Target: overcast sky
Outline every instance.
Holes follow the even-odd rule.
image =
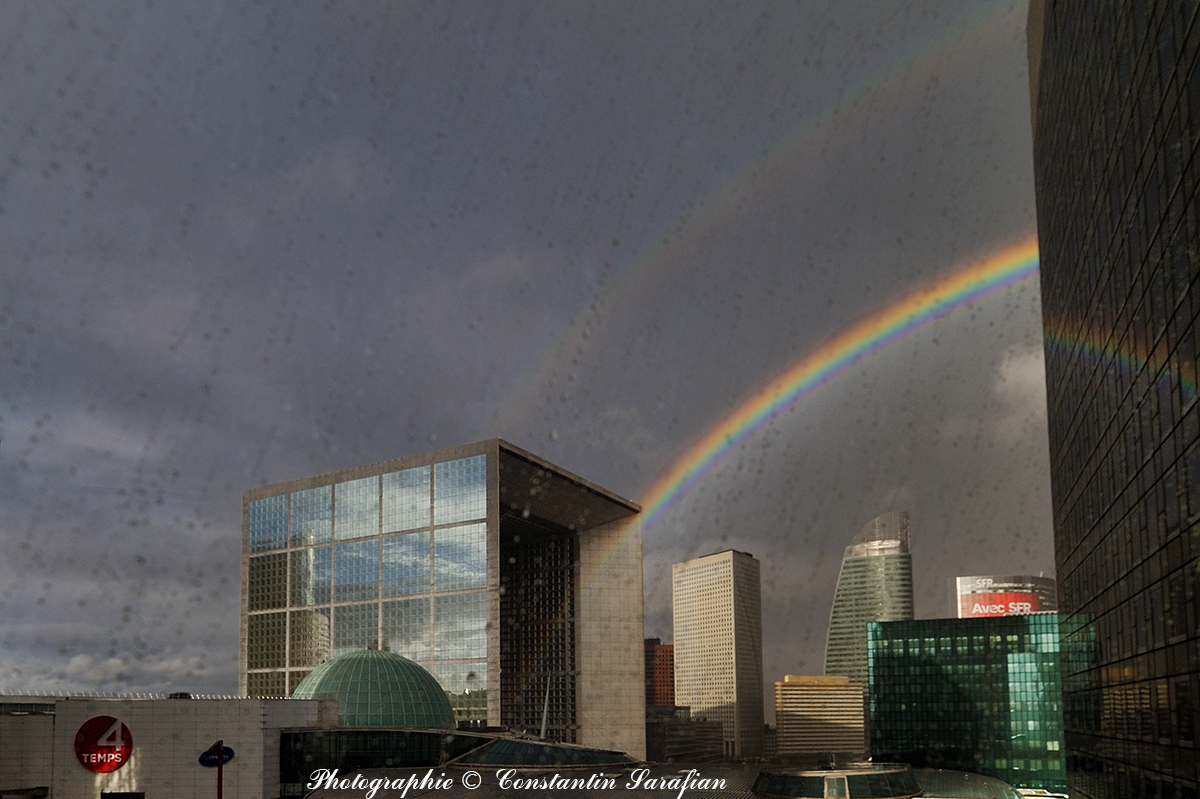
[[[30,2],[0,3],[0,535],[0,690],[235,691],[241,491],[252,487],[499,435],[635,501],[663,469],[746,398],[844,325],[933,280],[1035,233],[1023,2],[582,3]],[[821,671],[829,608],[843,549],[862,524],[885,510],[911,511],[918,617],[949,616],[954,575],[1054,572],[1038,288],[1029,282],[924,329],[823,387],[729,457],[645,534],[647,634],[670,640],[670,563],[731,546],[763,561],[765,680]]]

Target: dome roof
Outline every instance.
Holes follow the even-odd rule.
[[[443,689],[432,675],[418,664],[397,654],[376,650],[362,650],[342,654],[317,667],[296,688],[292,695],[296,699],[331,698],[339,702],[339,725],[347,727],[374,727],[441,728],[452,729],[456,726],[453,710]]]

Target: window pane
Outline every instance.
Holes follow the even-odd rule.
[[[247,665],[248,669],[281,668],[285,667],[286,613],[280,612],[248,616]]]
[[[434,508],[435,524],[440,524],[486,518],[486,455],[472,457],[436,464],[434,474]]]
[[[437,530],[434,534],[434,566],[435,590],[443,591],[486,587],[486,524],[474,524],[467,526]]]
[[[289,666],[316,666],[328,659],[330,650],[330,612],[328,607],[314,610],[302,610],[290,612],[290,627]]]
[[[382,476],[383,496],[383,533],[408,530],[430,525],[430,479],[431,469],[428,465],[416,468],[387,474]]]
[[[287,553],[277,553],[275,554],[253,557],[249,559],[248,602],[248,609],[252,611],[286,607],[287,603]]]
[[[250,501],[249,506],[249,544],[251,553],[286,547],[287,543],[287,508],[288,498],[286,494]]]
[[[326,604],[330,602],[331,581],[331,547],[323,546],[291,552],[291,606],[304,606],[318,604]]]
[[[335,506],[336,510],[335,537],[340,540],[379,534],[379,497],[380,483],[378,477],[368,477],[335,485]]]
[[[448,695],[457,720],[487,720],[487,661],[465,663],[432,663],[429,669]]]
[[[291,504],[290,545],[297,546],[327,542],[331,537],[331,523],[332,489],[331,485],[291,493]]]
[[[372,540],[336,545],[334,556],[334,598],[337,602],[376,598],[379,591],[379,539]]]
[[[390,536],[383,539],[382,569],[382,592],[384,596],[394,596],[418,593],[426,593],[430,591],[430,562],[431,556],[429,532],[419,532],[396,536]]]
[[[417,598],[383,603],[383,642],[391,651],[413,660],[421,661],[430,659],[430,600],[426,598]]]
[[[378,613],[379,607],[377,603],[340,606],[334,607],[334,630],[333,653],[336,656],[350,651],[361,650],[378,645]]]
[[[486,658],[486,601],[484,592],[477,593],[435,597],[434,613],[434,658],[438,660],[468,658]]]

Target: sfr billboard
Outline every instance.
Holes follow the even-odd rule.
[[[1018,615],[1057,610],[1056,582],[1050,578],[1027,576],[972,576],[957,578],[958,618],[967,618]]]

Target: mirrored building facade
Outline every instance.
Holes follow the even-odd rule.
[[[1097,4],[1087,8],[1035,0],[1029,9],[1029,50],[1057,572],[1063,629],[1067,764],[1072,797],[1195,797],[1200,787],[1197,746],[1200,703],[1200,420],[1197,407],[1197,354],[1200,350],[1200,194],[1200,27],[1194,2]]]
[[[909,532],[910,520],[908,512],[894,511],[877,516],[861,528],[845,551],[830,616],[825,661],[825,675],[844,676],[865,685],[867,678],[867,623],[875,621],[911,620],[913,616],[912,562]]]
[[[442,683],[459,720],[539,732],[545,716],[548,739],[642,752],[643,728],[641,536],[637,506],[505,442],[496,439],[248,491],[243,500],[243,623],[241,639],[241,692],[253,696],[287,696],[318,665],[334,655],[370,648],[388,649],[421,664]]]
[[[873,623],[868,628],[871,757],[878,761],[900,761],[919,767],[965,770],[995,777],[1020,788],[1060,792],[1066,785],[1063,740],[1059,618],[1054,612],[1033,615]]]

